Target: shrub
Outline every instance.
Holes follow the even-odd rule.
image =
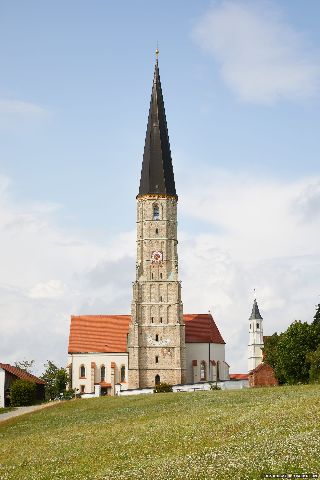
[[[211,384],[210,386],[210,390],[221,390],[221,387],[216,384]]]
[[[31,405],[35,402],[36,394],[36,384],[32,382],[25,380],[16,380],[12,385],[10,390],[11,402],[11,406],[24,406]]]
[[[156,385],[154,389],[154,393],[166,393],[171,392],[173,391],[172,386],[172,385],[165,383],[160,383]]]

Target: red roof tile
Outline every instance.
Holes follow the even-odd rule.
[[[46,382],[39,378],[27,372],[26,371],[14,366],[9,365],[11,364],[6,364],[0,363],[0,368],[1,368],[11,374],[21,379],[33,382],[37,384],[46,384]]]
[[[184,314],[185,328],[185,337],[186,343],[212,343],[225,344],[225,343],[219,331],[211,314]]]
[[[127,351],[127,336],[129,331],[130,315],[83,315],[71,317],[68,353],[100,352],[109,353]],[[186,343],[214,343],[225,344],[225,343],[211,315],[212,314],[184,314],[186,338]]]
[[[231,374],[230,372],[229,378],[230,376],[230,380],[247,380],[248,378],[248,374]]]

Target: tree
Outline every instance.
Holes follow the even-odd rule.
[[[320,304],[318,304],[316,312],[313,318],[314,318],[313,323],[314,324],[320,324]]]
[[[277,332],[271,336],[267,337],[264,344],[263,353],[263,358],[264,362],[268,364],[276,371],[277,370],[277,378],[280,384],[285,382],[285,377],[282,373],[279,368],[277,368],[279,362],[279,351],[278,349],[279,341],[283,333],[278,336]]]
[[[59,368],[51,361],[49,359],[45,365],[46,369],[44,373],[41,378],[46,382],[45,390],[46,400],[52,400],[58,396],[66,390],[66,386],[68,382],[68,375],[66,369],[62,368],[63,367]]]
[[[33,365],[34,367],[35,360],[29,360],[31,361],[25,360],[21,360],[23,361],[18,361],[14,363],[14,365],[22,370],[26,371],[28,373],[32,373]]]
[[[11,387],[10,391],[11,405],[14,406],[26,406],[31,405],[35,402],[36,394],[36,383],[25,380],[19,379],[14,382]]]
[[[320,383],[320,344],[317,349],[315,351],[307,353],[307,360],[310,364],[310,368],[309,373],[310,382],[316,383]]]

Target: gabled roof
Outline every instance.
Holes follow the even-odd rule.
[[[212,343],[225,344],[225,343],[215,322],[211,314],[184,314],[183,318],[185,323],[185,339],[186,343]]]
[[[127,344],[127,337],[131,316],[127,315],[83,315],[79,316],[72,316],[71,320],[68,351],[69,353],[84,352],[103,352],[107,353],[120,352],[126,352]]]
[[[72,316],[71,318],[68,353],[85,353],[90,352],[113,353],[123,353],[127,351],[127,336],[129,332],[130,315],[83,315],[79,316]],[[216,325],[211,314],[184,314],[186,343],[214,343],[225,344],[225,343]]]
[[[163,98],[158,63],[157,59],[155,66],[150,106],[147,127],[140,182],[139,195],[152,194],[163,194],[176,196],[176,192],[169,139]]]
[[[13,375],[20,379],[21,379],[33,382],[37,384],[46,384],[46,382],[39,378],[17,367],[6,364],[0,363],[0,368]]]

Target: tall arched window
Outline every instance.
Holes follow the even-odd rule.
[[[80,378],[85,378],[86,374],[85,367],[86,366],[82,365],[80,367]]]
[[[121,382],[124,382],[125,380],[125,367],[123,364],[121,367]]]
[[[158,334],[156,334],[155,339],[157,341],[159,341],[159,337]]]
[[[105,367],[103,364],[100,369],[100,374],[101,382],[105,381]]]
[[[153,207],[153,220],[159,220],[160,216],[159,207],[156,203]]]
[[[201,361],[200,368],[200,380],[206,380],[206,366],[205,361]]]
[[[155,377],[155,385],[161,384],[160,383],[160,376],[157,374]]]

